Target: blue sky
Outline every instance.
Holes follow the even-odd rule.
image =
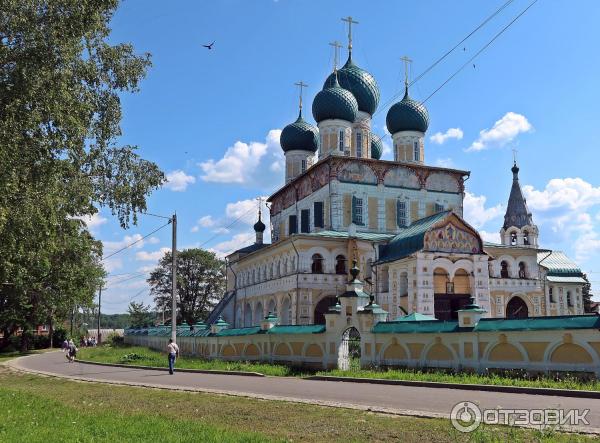
[[[411,56],[414,78],[506,1],[478,1],[271,1],[169,2],[129,0],[123,3],[112,21],[113,42],[132,42],[139,52],[151,52],[153,65],[138,94],[123,95],[123,143],[140,145],[141,156],[157,162],[172,180],[148,198],[149,212],[166,215],[178,211],[180,247],[202,246],[223,253],[252,241],[255,197],[268,195],[283,183],[282,157],[277,132],[297,116],[297,92],[292,84],[301,79],[309,85],[305,94],[305,117],[310,117],[310,103],[332,68],[333,57],[329,41],[338,40],[346,45],[346,31],[340,17],[351,15],[360,23],[353,28],[354,62],[371,72],[378,81],[383,104],[402,91],[403,71],[400,56]],[[523,186],[544,247],[564,250],[587,271],[595,287],[600,283],[600,181],[597,177],[595,124],[600,120],[599,58],[595,56],[600,35],[600,3],[593,0],[570,2],[540,0],[471,64],[427,102],[431,120],[426,143],[426,163],[471,170],[465,202],[465,218],[483,232],[484,237],[493,240],[501,225],[511,183],[512,150],[517,148]],[[152,303],[145,280],[161,251],[170,246],[170,228],[166,228],[105,262],[111,274],[103,298],[103,313],[125,312],[130,299]],[[412,97],[423,100],[529,4],[530,0],[515,0],[495,18],[411,88]],[[88,225],[105,244],[105,255],[163,225],[163,220],[143,215],[137,227],[123,232],[109,212],[103,209]],[[373,119],[375,134],[384,135],[386,108],[380,107]],[[200,46],[214,41],[211,51]]]

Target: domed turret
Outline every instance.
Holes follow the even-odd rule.
[[[381,157],[383,153],[383,144],[380,137],[372,133],[371,134],[371,158],[379,160]]]
[[[358,105],[357,101],[351,92],[341,87],[334,73],[334,77],[333,82],[326,83],[325,87],[316,96],[313,102],[312,108],[313,116],[318,123],[327,120],[343,120],[352,123],[356,118],[358,111]]]
[[[374,77],[368,72],[354,64],[350,53],[346,63],[338,72],[337,78],[341,87],[351,92],[357,102],[359,110],[372,116],[376,110],[379,103],[380,93],[377,83]],[[324,88],[332,84],[336,78],[333,72],[325,81]]]
[[[304,120],[301,111],[296,121],[284,127],[280,136],[280,144],[284,152],[295,150],[309,151],[313,153],[317,151],[319,147],[319,135],[317,127],[314,126]]]
[[[265,224],[262,222],[261,215],[261,211],[259,207],[258,217],[258,221],[254,224],[254,229],[256,236],[255,244],[262,244],[263,242],[263,235],[266,228]]]
[[[388,130],[392,135],[398,132],[405,131],[417,131],[423,133],[427,131],[429,124],[429,115],[425,106],[419,102],[410,98],[407,87],[403,99],[392,106],[388,112],[386,118],[386,125]]]
[[[386,125],[388,130],[392,135],[395,161],[402,161],[420,163],[424,163],[424,137],[429,125],[429,115],[425,106],[421,103],[410,98],[408,91],[408,79],[406,85],[405,94],[402,100],[393,105],[389,110],[386,117]]]

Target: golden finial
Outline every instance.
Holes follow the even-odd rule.
[[[301,114],[302,108],[302,100],[303,88],[309,86],[306,84],[302,82],[304,81],[300,81],[295,83],[295,85],[299,87],[299,108]]]
[[[407,56],[404,56],[399,59],[404,62],[405,66],[405,88],[408,89],[409,81],[409,76],[410,64],[414,61]]]
[[[328,44],[334,48],[334,68],[333,72],[336,72],[339,60],[339,50],[342,46],[339,41],[335,41]]]

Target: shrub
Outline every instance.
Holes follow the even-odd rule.
[[[124,337],[119,335],[115,332],[113,332],[108,335],[106,339],[105,344],[109,344],[114,347],[124,346]]]

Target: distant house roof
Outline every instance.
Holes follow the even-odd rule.
[[[537,258],[538,264],[547,269],[547,276],[557,276],[564,277],[568,276],[573,277],[582,277],[583,273],[576,263],[575,263],[570,259],[561,251],[538,251]]]
[[[472,331],[479,332],[490,332],[513,331],[565,329],[596,329],[600,328],[600,316],[594,315],[578,315],[574,316],[537,317],[522,319],[481,319],[474,328],[460,328],[457,321],[425,321],[403,322],[399,321],[387,322],[380,322],[373,326],[372,333],[431,333],[454,332]]]

